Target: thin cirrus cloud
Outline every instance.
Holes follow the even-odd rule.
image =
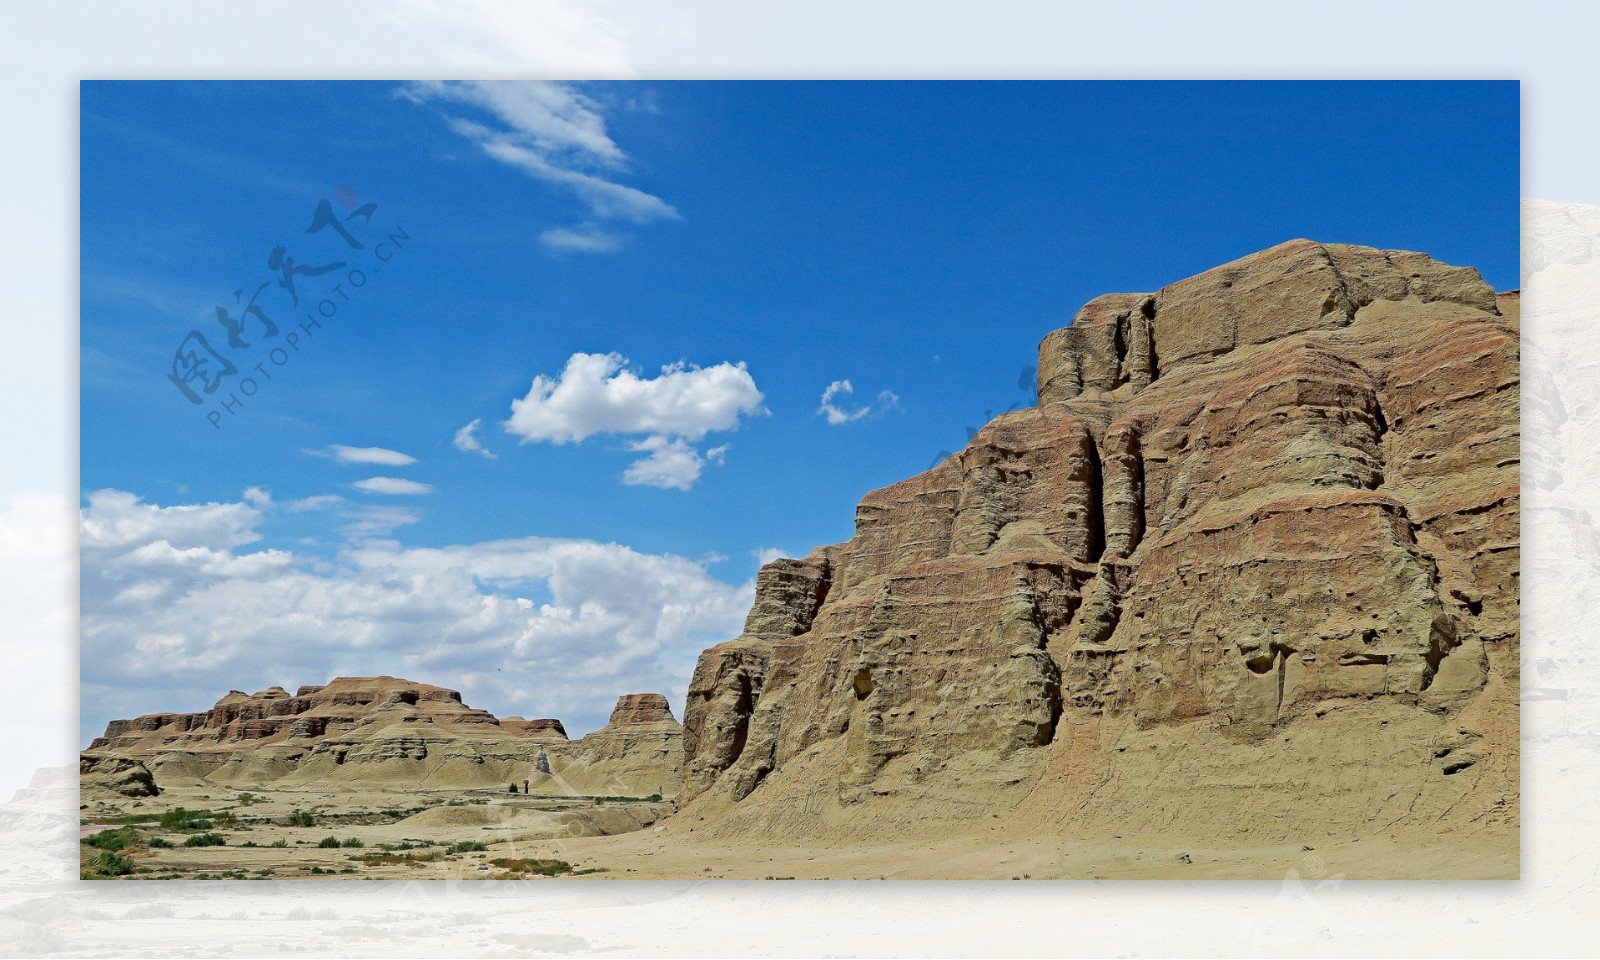
[[[402,478],[378,476],[353,482],[352,486],[365,492],[388,495],[417,495],[430,493],[433,489],[432,485]]]
[[[899,396],[888,390],[882,390],[872,404],[852,407],[848,405],[848,398],[855,392],[851,382],[846,379],[831,382],[823,392],[817,414],[823,416],[829,425],[841,425],[861,420],[874,413],[883,413],[899,408]]]
[[[681,684],[701,647],[737,632],[753,596],[753,583],[727,583],[709,575],[704,562],[583,539],[525,538],[412,549],[382,538],[346,544],[335,564],[260,544],[269,514],[259,497],[226,503],[156,505],[117,489],[92,492],[80,514],[84,735],[95,736],[109,719],[191,704],[201,710],[229,688],[321,683],[338,674],[400,675],[462,689],[470,702],[503,713],[515,712],[534,692],[550,711],[598,726],[619,689],[654,690],[682,697]],[[410,521],[401,509],[354,518],[373,536]]]
[[[381,447],[357,447],[338,444],[334,444],[322,449],[308,449],[303,452],[313,456],[329,458],[341,463],[393,466],[407,466],[417,462],[416,458],[401,452]]]
[[[420,522],[422,518],[417,512],[408,508],[389,506],[365,506],[344,512],[340,515],[345,522],[337,529],[347,540],[354,542],[391,536],[398,528]]]
[[[330,508],[344,502],[344,498],[334,494],[319,494],[291,500],[284,503],[285,508],[291,512],[298,513],[314,511]]]
[[[495,454],[482,445],[478,432],[482,422],[481,418],[473,420],[458,430],[454,434],[452,442],[456,449],[466,452],[477,453],[489,459],[498,459]]]
[[[603,104],[570,82],[519,80],[515,81],[424,81],[407,84],[397,92],[415,103],[444,103],[479,111],[482,121],[452,115],[445,118],[450,129],[479,148],[485,155],[575,196],[595,219],[641,224],[681,218],[677,210],[661,198],[618,182],[629,160],[607,131]],[[621,238],[591,223],[579,228],[555,228],[542,232],[539,239],[549,250],[604,254],[620,248]]]
[[[590,253],[616,252],[621,247],[621,237],[594,226],[586,226],[577,229],[565,228],[554,228],[543,231],[539,237],[541,243],[551,250]]]
[[[710,433],[736,429],[742,418],[764,413],[764,397],[744,363],[722,362],[704,369],[681,362],[663,366],[656,377],[643,377],[627,367],[627,359],[617,354],[572,354],[558,377],[536,376],[525,396],[511,402],[511,417],[502,423],[503,428],[522,442],[577,443],[596,435],[636,436],[629,449],[647,455],[633,463],[623,474],[624,483],[688,491],[699,478],[705,465],[723,463],[729,446],[724,444],[702,452],[696,444]]]

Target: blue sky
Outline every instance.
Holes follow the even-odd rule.
[[[680,708],[689,667],[701,647],[737,632],[759,557],[847,539],[861,494],[923,470],[993,414],[1022,403],[1037,341],[1098,293],[1148,290],[1294,236],[1416,250],[1479,269],[1499,289],[1517,285],[1519,132],[1517,84],[679,83],[510,84],[91,82],[81,86],[81,488],[84,494],[83,727],[91,735],[112,715],[204,707],[229,688],[321,682],[332,672],[388,673],[462,688],[468,701],[502,714],[558,715],[580,731],[600,724],[616,693],[660,689]],[[193,405],[169,379],[176,351],[192,329],[240,371]],[[275,339],[248,317],[235,350],[216,314],[268,283],[256,301],[281,330]],[[301,266],[346,265],[319,276],[296,275],[297,309],[267,262],[278,245]],[[286,348],[289,334],[342,282],[336,314]],[[305,233],[321,200],[362,248],[326,229]],[[249,376],[257,389],[229,412],[217,405]]]

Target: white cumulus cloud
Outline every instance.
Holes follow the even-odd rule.
[[[689,490],[698,479],[706,463],[720,464],[725,461],[728,444],[709,449],[703,454],[682,439],[652,436],[630,445],[630,451],[647,452],[648,456],[633,463],[623,473],[623,482],[632,485],[645,485],[666,489]]]
[[[703,369],[680,363],[663,366],[659,376],[645,379],[626,367],[628,360],[617,354],[573,353],[559,377],[536,376],[526,396],[511,402],[512,416],[505,423],[505,429],[525,442],[542,441],[557,443],[577,442],[597,433],[644,433],[699,439],[709,432],[733,429],[741,416],[761,412],[764,398],[744,364],[724,362]]]
[[[572,354],[559,377],[537,376],[525,397],[511,401],[511,417],[503,423],[504,429],[524,442],[576,443],[596,435],[642,435],[629,449],[649,454],[631,465],[624,474],[625,483],[684,490],[691,488],[706,463],[723,463],[727,444],[701,453],[694,444],[712,432],[736,429],[743,417],[762,413],[764,397],[744,364],[725,362],[703,368],[677,363],[662,367],[658,377],[643,377],[627,367],[627,360],[618,354]]]
[[[324,682],[333,676],[389,674],[461,689],[470,703],[498,712],[560,716],[578,729],[600,725],[619,692],[656,690],[677,698],[703,646],[736,635],[753,596],[753,584],[728,584],[708,574],[703,563],[668,554],[645,554],[616,543],[533,537],[420,549],[378,540],[345,546],[331,562],[276,549],[254,549],[265,513],[247,502],[156,506],[119,490],[92,493],[81,515],[83,730],[93,737],[110,718],[166,709],[203,709],[228,690]]]
[[[753,552],[758,560],[759,564],[763,566],[777,559],[784,558],[792,558],[792,554],[780,548],[770,547],[758,548]]]

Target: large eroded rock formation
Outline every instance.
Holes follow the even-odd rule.
[[[1282,832],[1286,811],[1301,811],[1309,830],[1451,812],[1482,825],[1515,821],[1517,768],[1519,403],[1517,295],[1497,295],[1474,270],[1443,265],[1422,254],[1295,240],[1149,293],[1098,297],[1039,346],[1038,407],[996,417],[964,450],[927,472],[864,497],[851,541],[764,567],[744,634],[701,655],[685,706],[685,799],[730,831],[779,830],[834,836],[995,813],[1088,824],[1099,814],[1180,829],[1184,803],[1230,810],[1196,815],[1193,828]],[[1263,816],[1238,809],[1247,795],[1270,806]]]
[[[652,694],[623,694],[617,702],[606,725],[578,740],[547,751],[548,762],[538,767],[548,777],[535,775],[530,786],[535,792],[646,796],[653,794],[668,796],[678,793],[682,777],[683,728],[675,721],[665,696]]]
[[[606,727],[577,741],[569,741],[560,720],[505,718],[464,705],[457,691],[390,677],[344,677],[319,686],[301,686],[293,696],[279,686],[249,695],[233,690],[209,710],[193,713],[158,713],[110,723],[79,760],[84,782],[131,796],[151,773],[155,784],[203,781],[240,785],[315,784],[428,789],[493,788],[532,779],[547,793],[593,792],[635,796],[676,793],[681,765],[680,730],[659,693],[623,696]]]

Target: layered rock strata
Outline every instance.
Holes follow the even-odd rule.
[[[390,677],[346,677],[321,685],[300,687],[293,696],[279,686],[249,695],[233,690],[208,710],[194,713],[160,713],[112,722],[80,758],[83,782],[128,795],[141,788],[139,775],[153,775],[153,783],[200,781],[247,785],[341,784],[429,789],[492,787],[532,779],[557,792],[575,792],[602,785],[609,795],[675,794],[681,767],[681,734],[660,694],[624,696],[606,727],[578,741],[569,741],[560,720],[505,718],[465,705],[457,691]]]
[[[578,740],[548,749],[543,778],[536,774],[531,785],[536,792],[573,793],[626,796],[675,795],[682,781],[683,729],[674,718],[664,695],[652,694],[626,694],[619,698],[606,725]]]
[[[1121,753],[1138,730],[1248,751],[1292,729],[1365,738],[1444,777],[1478,766],[1475,798],[1514,818],[1518,639],[1519,366],[1516,294],[1497,295],[1476,273],[1414,253],[1295,240],[1149,293],[1098,297],[1039,346],[1038,407],[996,417],[958,454],[925,473],[865,496],[850,541],[763,568],[745,634],[700,656],[685,706],[685,797],[740,831],[764,822],[822,833],[865,821],[854,805],[917,798],[931,819],[1042,805],[1054,794],[1091,806],[1087,783],[1142,776]],[[1386,790],[1386,810],[1411,789],[1428,794],[1415,815],[1446,808],[1467,788],[1460,779]],[[1354,815],[1329,805],[1323,819]]]

